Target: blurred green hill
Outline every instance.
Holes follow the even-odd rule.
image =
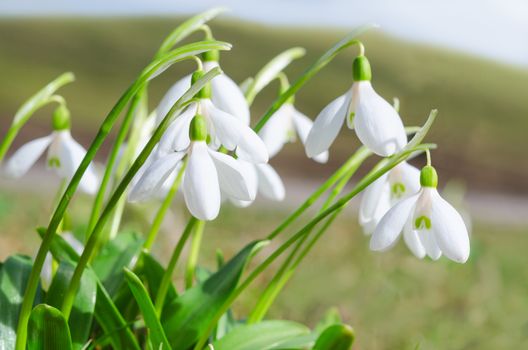
[[[466,179],[470,188],[528,193],[528,163],[526,159],[528,120],[528,71],[510,67],[441,49],[404,42],[372,31],[363,38],[373,69],[373,82],[378,92],[386,98],[399,97],[401,102],[401,114],[406,125],[422,124],[431,108],[438,108],[440,113],[429,140],[440,144],[434,155],[435,163],[445,178],[455,175]],[[1,19],[0,24],[0,132],[4,132],[13,114],[21,103],[48,81],[64,71],[73,71],[77,77],[76,83],[61,90],[75,116],[73,132],[87,145],[98,124],[137,74],[148,62],[162,40],[182,19],[156,18],[135,19],[115,18],[110,19]],[[224,71],[239,82],[252,75],[273,56],[292,46],[304,46],[309,53],[287,70],[291,81],[346,32],[319,28],[301,29],[274,28],[239,22],[214,21],[212,25],[216,38],[234,43],[231,53],[223,54],[221,60]],[[352,48],[328,66],[301,91],[297,98],[297,108],[313,118],[330,101],[351,85],[351,62],[355,52]],[[323,167],[305,159],[299,145],[288,147],[276,161],[283,174],[325,174],[338,165],[358,143],[351,131],[344,134],[333,148],[329,167]],[[150,92],[153,108],[173,81],[195,67],[190,63],[184,63],[170,70],[152,84]],[[48,132],[49,110],[25,129],[17,144],[37,134],[42,135]],[[253,110],[253,121],[258,118],[276,95],[276,86],[272,86],[257,98]]]

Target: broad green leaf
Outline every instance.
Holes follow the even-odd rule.
[[[92,272],[96,280],[97,286],[97,294],[94,314],[98,324],[103,330],[105,334],[108,338],[114,349],[123,349],[140,350],[138,343],[126,322],[102,284]],[[50,251],[56,260],[68,261],[69,260],[76,261],[80,258],[73,248],[59,235],[55,235],[53,238]]]
[[[134,335],[121,314],[114,304],[112,300],[100,281],[97,285],[97,301],[95,309],[95,316],[99,326],[103,329],[104,333],[110,338],[110,342],[114,349],[141,350]]]
[[[314,331],[316,334],[320,334],[322,332],[328,327],[335,324],[339,324],[342,322],[341,317],[337,308],[329,308],[325,313],[322,319],[319,321],[315,327]]]
[[[62,313],[57,309],[51,306],[44,304],[40,304],[33,309],[30,316],[28,327],[28,350],[67,350],[72,349],[72,342],[67,322]]]
[[[143,240],[138,234],[130,232],[119,233],[116,238],[108,242],[101,250],[97,257],[95,257],[92,263],[92,267],[98,277],[102,282],[108,292],[113,295],[123,282],[123,268],[129,266],[132,261],[140,252]]]
[[[19,311],[29,275],[32,267],[32,263],[29,257],[19,255],[15,255],[10,257],[4,262],[0,268],[0,349],[13,349],[15,345],[16,333]]]
[[[213,343],[214,350],[253,350],[257,349],[261,350],[302,348],[305,344],[299,345],[293,347],[286,342],[296,338],[310,335],[310,330],[305,326],[296,322],[281,320],[271,320],[254,324],[244,325],[235,328],[229,333],[219,340]]]
[[[355,336],[353,330],[350,326],[343,324],[336,324],[326,328],[321,334],[317,340],[313,350],[349,350],[353,344]]]
[[[82,349],[88,340],[92,324],[96,301],[97,289],[96,277],[91,269],[87,269],[83,274],[80,287],[75,299],[71,313],[68,321],[70,329],[73,345],[73,349]],[[67,261],[61,262],[52,282],[46,297],[46,303],[51,306],[58,307],[62,306],[63,297],[69,285],[70,280],[75,268],[71,263]]]
[[[151,255],[145,252],[143,252],[141,256],[141,266],[136,273],[145,283],[149,292],[150,297],[153,299],[156,297],[160,283],[165,272],[165,268]],[[175,299],[178,295],[173,285],[171,284],[168,290],[166,299],[166,303],[171,300]]]
[[[146,325],[149,330],[149,338],[152,344],[153,349],[171,349],[166,336],[157,315],[153,304],[149,296],[147,291],[141,282],[141,280],[131,271],[125,268],[125,273],[126,279],[131,290],[142,313]]]
[[[269,241],[256,241],[249,244],[219,270],[205,281],[188,290],[165,307],[161,320],[170,343],[175,350],[186,350],[196,342],[206,332],[208,327],[225,302],[236,288],[247,263],[256,252],[265,245]]]

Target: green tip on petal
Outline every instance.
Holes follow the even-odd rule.
[[[220,55],[218,50],[209,50],[211,51],[207,51],[202,54],[202,58],[204,62],[218,62],[219,60],[219,55]]]
[[[71,126],[70,117],[70,113],[66,106],[62,104],[61,103],[56,109],[53,114],[52,121],[52,125],[54,130],[58,131],[63,130],[69,130]]]
[[[210,98],[211,96],[211,88],[210,83],[207,83],[196,95],[196,97],[203,99]],[[205,75],[205,72],[202,70],[197,70],[192,74],[191,83],[194,84]]]
[[[204,117],[200,115],[196,115],[191,122],[190,127],[190,132],[189,136],[192,141],[206,141],[208,136],[206,122]]]
[[[361,55],[356,57],[353,62],[353,77],[354,81],[370,81],[372,77],[371,69],[370,64],[366,56]]]
[[[420,175],[420,182],[422,187],[429,187],[436,188],[438,183],[438,176],[436,171],[434,167],[427,165],[422,168]]]

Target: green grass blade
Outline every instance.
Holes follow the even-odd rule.
[[[147,292],[140,279],[131,271],[125,268],[125,277],[136,301],[142,313],[146,325],[149,330],[149,338],[152,343],[153,349],[171,349],[164,331],[158,318],[153,304]]]
[[[40,304],[33,309],[30,315],[28,330],[28,350],[72,350],[72,342],[69,329],[66,320],[60,311],[53,307],[45,304]]]

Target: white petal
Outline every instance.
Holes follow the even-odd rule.
[[[186,154],[182,152],[178,152],[167,155],[155,160],[144,170],[143,174],[131,189],[128,197],[129,201],[142,201],[154,197],[170,174],[174,171],[178,163],[183,157]]]
[[[82,161],[86,154],[86,150],[70,136],[69,131],[68,134],[62,134],[62,140],[59,150],[59,157],[60,165],[58,169],[58,172],[60,176],[66,179],[71,179]],[[98,177],[92,164],[90,164],[83,175],[79,184],[79,189],[84,192],[90,194],[95,194],[97,191],[99,183]]]
[[[437,260],[441,257],[442,253],[436,241],[434,234],[431,230],[421,229],[423,230],[416,230],[418,236],[425,250],[427,255],[433,260]]]
[[[446,201],[435,190],[432,195],[432,207],[431,218],[432,230],[437,243],[442,253],[450,259],[456,262],[462,263],[466,262],[469,257],[470,249],[469,236],[463,220],[460,214]]]
[[[412,195],[420,190],[420,170],[406,162],[401,162],[398,166],[401,172],[401,179],[405,187],[405,196]]]
[[[245,125],[239,120],[231,115],[220,110],[213,106],[210,101],[204,101],[204,106],[214,127],[214,134],[228,150],[236,150],[237,155],[242,159],[256,164],[261,163],[266,163],[269,157],[266,147],[263,142],[253,130],[249,126]]]
[[[313,126],[313,123],[310,118],[298,111],[294,109],[293,112],[293,124],[295,128],[301,142],[305,145],[308,136]],[[329,154],[327,150],[311,158],[320,163],[327,163]]]
[[[61,236],[73,249],[78,255],[82,254],[84,247],[84,245],[70,232],[62,232]]]
[[[6,164],[4,171],[8,177],[19,177],[25,174],[43,153],[53,140],[53,135],[48,136],[36,139],[25,144],[13,154],[13,155]]]
[[[189,146],[190,142],[189,131],[191,122],[196,113],[197,108],[197,104],[191,104],[188,108],[172,122],[165,132],[160,140],[159,146],[160,152],[184,151]]]
[[[201,220],[212,220],[218,216],[221,202],[220,190],[217,171],[214,163],[209,154],[208,147],[205,142],[193,142],[191,151],[183,180],[183,191],[184,197],[187,207],[193,216]]]
[[[375,153],[381,156],[390,156],[405,146],[407,139],[401,118],[391,105],[376,93],[369,82],[361,82],[354,121],[354,126],[358,137],[362,143]]]
[[[251,205],[255,201],[244,201],[232,198],[229,197],[229,201],[235,206],[239,208],[245,208]]]
[[[43,290],[47,292],[48,291],[52,281],[53,277],[53,259],[51,254],[47,253],[45,257],[44,263],[40,274],[41,282],[41,286]]]
[[[222,74],[214,78],[211,82],[211,97],[212,101],[216,107],[236,117],[246,125],[250,125],[250,113],[248,105],[243,93],[235,82],[226,75]]]
[[[289,142],[292,131],[293,132],[292,128],[291,117],[293,107],[289,104],[285,104],[273,114],[264,126],[260,131],[259,134],[267,148],[270,158],[275,156],[283,147],[285,143]]]
[[[422,259],[425,257],[426,253],[425,249],[422,244],[417,232],[413,229],[413,225],[412,216],[409,216],[409,218],[403,229],[403,237],[406,244],[409,249],[417,258]]]
[[[167,92],[161,101],[156,109],[156,125],[158,125],[182,95],[190,88],[191,84],[191,75],[187,75],[181,79],[176,82]]]
[[[364,234],[371,235],[375,230],[377,226],[383,217],[391,208],[390,194],[390,190],[388,186],[385,186],[380,198],[377,204],[373,215],[367,219],[360,217],[359,220],[361,226],[362,226]]]
[[[255,198],[257,194],[258,188],[258,176],[256,168],[254,164],[245,161],[241,159],[238,159],[239,164],[242,171],[243,171],[243,175],[246,183],[248,187],[251,198]]]
[[[387,181],[388,175],[384,174],[366,188],[363,192],[360,204],[359,211],[359,221],[360,223],[369,221],[374,218],[375,213],[379,203],[382,197],[383,193],[387,193],[388,183]]]
[[[262,195],[272,200],[278,201],[282,201],[285,197],[285,190],[284,185],[280,177],[273,167],[268,164],[257,164],[256,167],[258,176],[258,180],[259,190]]]
[[[419,193],[399,202],[388,211],[377,226],[372,236],[370,243],[370,249],[376,251],[383,251],[389,249],[397,240],[415,205],[419,195]]]
[[[330,146],[337,136],[343,124],[350,99],[350,95],[349,92],[335,99],[322,110],[316,118],[305,143],[306,153],[308,157],[314,157],[328,150]]]
[[[216,151],[208,150],[214,162],[217,171],[220,190],[228,196],[236,199],[250,201],[256,199],[253,192],[253,196],[244,176],[245,173],[240,162],[231,156]]]

